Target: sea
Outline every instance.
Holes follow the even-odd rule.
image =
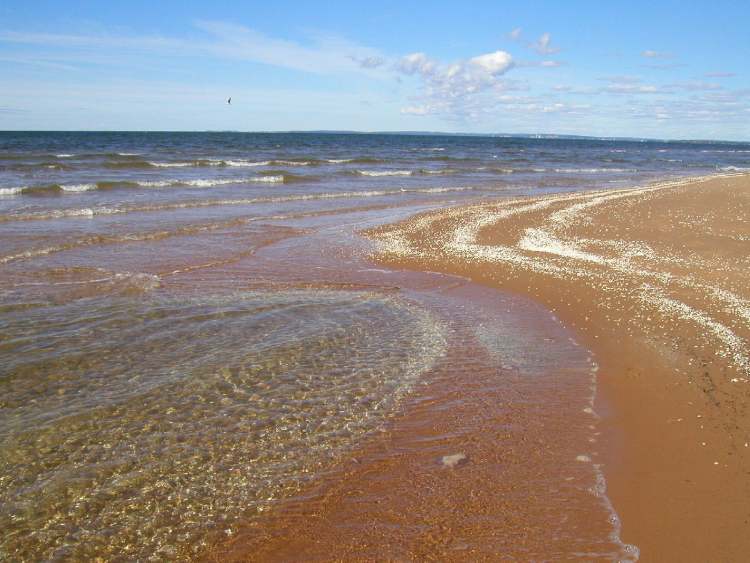
[[[439,273],[390,271],[372,260],[378,249],[361,231],[440,207],[575,190],[623,188],[668,178],[750,170],[750,143],[404,134],[185,132],[0,132],[0,530],[0,560],[190,560],[307,490],[398,418],[441,373],[458,389],[471,377],[481,350],[482,372],[499,388],[527,389],[538,400],[498,406],[568,420],[592,409],[592,359],[553,315],[533,303]],[[557,454],[571,463],[570,479],[581,486],[555,487],[561,474],[533,469],[536,481],[558,490],[557,506],[577,506],[595,522],[586,533],[544,520],[526,522],[527,528],[557,535],[572,557],[633,558],[638,550],[619,541],[617,513],[607,499],[598,465],[581,472],[574,460],[586,456],[595,426],[583,418],[577,424],[557,424],[545,430],[551,442],[568,445]],[[552,385],[565,387],[566,405],[542,398]]]

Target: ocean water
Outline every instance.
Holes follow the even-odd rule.
[[[435,277],[414,278],[374,267],[368,257],[373,250],[357,231],[436,207],[524,194],[626,186],[661,178],[750,168],[750,144],[690,143],[399,135],[190,133],[0,133],[0,528],[0,559],[117,558],[151,560],[192,558],[215,538],[232,535],[236,521],[258,515],[301,490],[380,429],[429,378],[450,349],[455,366],[463,365],[447,317],[472,327],[471,307],[442,301]],[[493,319],[478,324],[471,345],[487,352],[485,370],[535,376],[556,364],[529,357],[543,334],[513,332],[514,319]],[[583,405],[591,399],[588,367],[579,379]],[[572,434],[562,441],[582,455],[586,448]]]
[[[221,197],[338,195],[406,189],[413,190],[467,186],[477,190],[495,191],[522,186],[538,189],[578,186],[582,184],[625,182],[667,175],[750,168],[750,145],[739,143],[620,141],[585,139],[536,139],[505,137],[290,133],[94,133],[0,132],[0,195],[66,195],[86,193],[87,198],[77,201],[56,201],[52,208],[66,208],[77,202],[103,206],[124,206],[145,199],[149,202],[200,201]],[[32,204],[27,200],[3,200],[3,209],[14,209]]]

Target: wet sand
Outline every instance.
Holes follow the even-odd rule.
[[[614,191],[579,193],[505,201],[431,212],[369,233],[383,243],[381,260],[393,267],[425,269],[463,275],[481,283],[530,296],[558,314],[594,354],[599,365],[597,410],[604,414],[605,472],[610,497],[622,521],[622,540],[639,546],[643,561],[740,561],[750,553],[750,358],[748,354],[750,318],[750,177],[722,175]]]
[[[591,410],[593,365],[589,354],[570,340],[569,333],[532,302],[464,281],[445,278],[427,292],[430,309],[448,325],[448,352],[435,368],[422,376],[427,384],[415,392],[392,421],[299,495],[276,506],[265,515],[251,520],[226,544],[217,547],[207,556],[210,561],[255,561],[496,560],[498,556],[526,560],[585,558],[631,560],[635,551],[619,542],[618,523],[608,501],[597,458],[597,418]],[[492,318],[508,322],[492,329]],[[490,330],[480,337],[476,331],[481,325]],[[543,347],[547,353],[543,358],[536,354]],[[497,346],[485,345],[494,336]]]
[[[253,272],[288,280],[288,264],[310,264],[301,273],[307,284],[339,282],[394,294],[431,314],[443,331],[446,347],[443,357],[421,379],[388,422],[292,496],[281,499],[227,531],[226,541],[213,544],[204,557],[211,561],[446,560],[495,560],[499,554],[518,559],[603,559],[634,560],[636,551],[619,539],[619,521],[608,498],[601,469],[600,420],[593,408],[596,364],[555,316],[532,300],[478,284],[466,278],[432,272],[373,267],[371,246],[353,232],[367,225],[381,225],[394,216],[392,210],[385,214],[353,214],[302,238],[266,247],[255,255]],[[293,224],[297,228],[314,230],[317,219]],[[415,213],[402,211],[403,219]]]

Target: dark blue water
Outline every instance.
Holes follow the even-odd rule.
[[[497,190],[521,186],[532,190],[629,183],[657,177],[750,168],[750,143],[623,141],[584,139],[547,139],[369,134],[276,133],[172,133],[0,132],[0,209],[9,210],[29,204],[32,196],[65,195],[64,199],[33,203],[42,207],[65,207],[81,204],[108,205],[147,200],[169,201],[251,196],[338,193],[407,188],[470,187],[479,190]]]

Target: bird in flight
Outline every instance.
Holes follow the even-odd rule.
[[[231,105],[231,99],[233,98],[229,97],[227,101],[227,103]]]

